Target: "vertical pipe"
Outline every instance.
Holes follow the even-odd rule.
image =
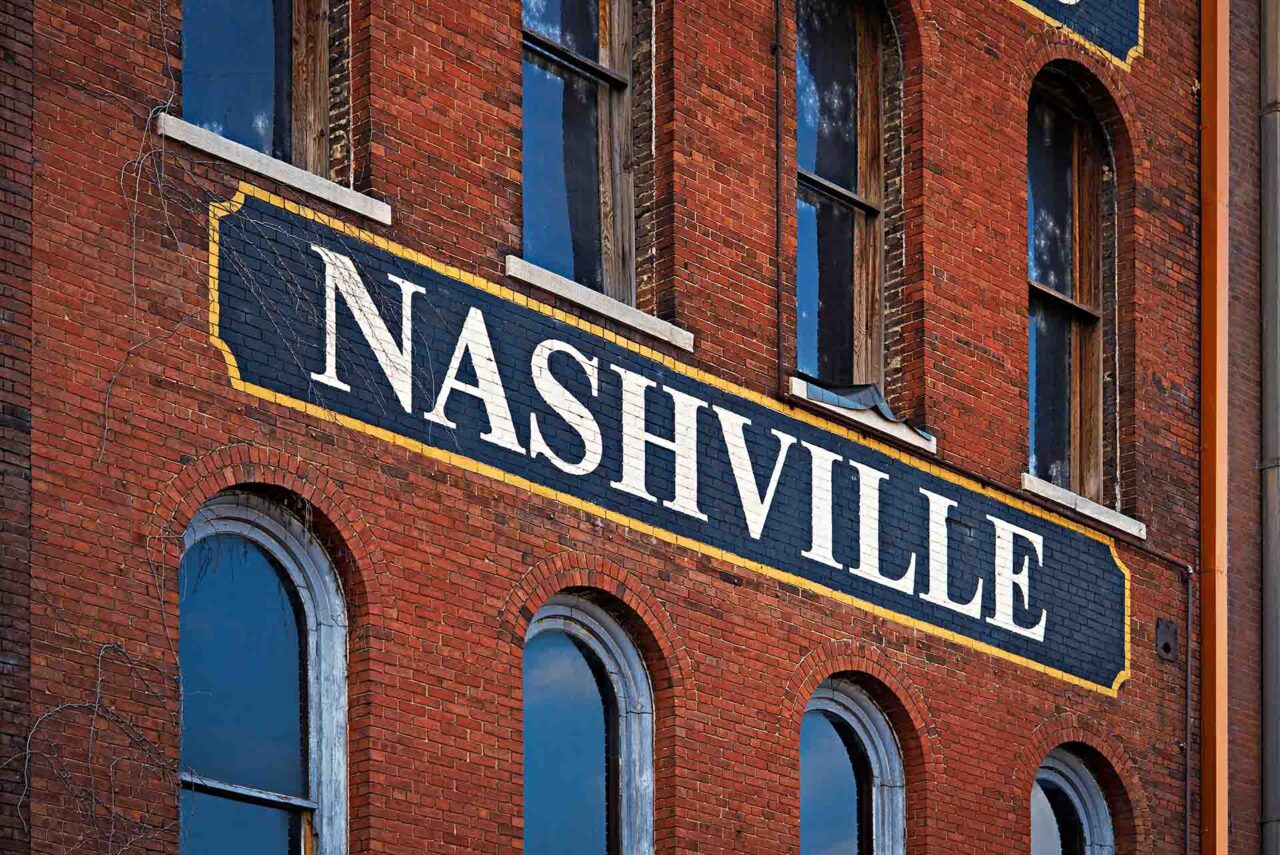
[[[1183,771],[1184,843],[1183,851],[1185,855],[1192,855],[1192,787],[1191,780],[1192,730],[1193,656],[1193,645],[1194,597],[1196,580],[1194,570],[1189,564],[1185,569],[1185,582],[1186,610],[1184,628],[1185,660],[1184,707]]]
[[[782,97],[783,91],[783,43],[784,21],[782,0],[774,0],[774,34],[772,48],[774,67],[774,165],[775,169],[774,220],[775,347],[776,355],[776,392],[783,397],[789,394],[788,367],[784,360],[783,337],[784,330],[783,261],[783,131],[782,127],[783,113]]]
[[[1262,388],[1260,454],[1262,533],[1262,702],[1262,842],[1264,855],[1280,855],[1280,625],[1280,499],[1280,257],[1280,125],[1280,0],[1261,0],[1260,202],[1261,270],[1260,293],[1262,331],[1261,336],[1261,372]]]
[[[1228,165],[1229,125],[1229,0],[1201,0],[1201,338],[1201,694],[1201,787],[1200,818],[1202,855],[1228,855],[1227,746],[1227,521],[1226,517],[1227,473],[1227,383],[1229,174]]]

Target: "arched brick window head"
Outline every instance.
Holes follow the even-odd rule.
[[[180,851],[185,855],[212,855],[230,852],[306,852],[321,855],[345,855],[347,850],[346,735],[346,622],[342,591],[328,556],[299,519],[272,502],[248,494],[230,493],[214,497],[198,511],[184,535],[184,552],[179,571],[179,658],[182,692],[181,797]]]

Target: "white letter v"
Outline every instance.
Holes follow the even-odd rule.
[[[779,440],[779,449],[765,494],[761,498],[758,484],[746,445],[744,433],[745,426],[751,423],[749,419],[718,406],[712,406],[719,418],[726,444],[741,503],[751,536],[755,539],[760,539],[776,490],[787,454],[796,438],[775,429],[771,431]]]

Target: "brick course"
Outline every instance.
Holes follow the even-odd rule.
[[[657,693],[656,829],[659,852],[793,852],[798,834],[798,722],[808,693],[831,672],[864,672],[898,730],[906,756],[910,851],[940,853],[1027,852],[1029,790],[1040,756],[1059,742],[1085,742],[1113,771],[1123,852],[1182,851],[1185,664],[1156,658],[1155,620],[1185,621],[1184,566],[1196,564],[1198,436],[1197,5],[1182,0],[1147,7],[1145,52],[1126,73],[1007,1],[891,0],[903,47],[903,287],[913,351],[903,365],[921,392],[909,411],[938,436],[941,464],[1017,492],[1026,443],[1025,106],[1034,74],[1052,59],[1078,64],[1110,97],[1120,176],[1118,279],[1121,397],[1131,413],[1120,438],[1127,510],[1149,526],[1146,544],[1118,538],[1132,581],[1132,677],[1115,700],[971,650],[307,416],[234,392],[206,330],[207,200],[231,197],[243,173],[150,135],[149,114],[176,94],[180,13],[176,1],[36,0],[31,228],[31,701],[36,714],[102,696],[136,731],[100,722],[96,754],[85,753],[93,716],[74,708],[49,718],[38,743],[58,759],[34,764],[31,799],[33,851],[104,850],[111,835],[142,834],[132,851],[176,851],[174,764],[178,756],[174,589],[183,526],[205,498],[237,485],[295,499],[335,555],[351,609],[350,726],[352,852],[518,852],[521,837],[520,640],[529,617],[555,590],[594,587],[616,599],[648,660]],[[655,2],[653,191],[645,200],[653,310],[696,334],[696,366],[765,394],[776,391],[772,3]],[[507,285],[502,260],[520,244],[520,4],[363,0],[351,4],[351,88],[356,187],[393,204],[393,228],[372,230],[461,269]],[[795,184],[784,167],[784,277],[793,276]],[[783,38],[785,116],[790,109],[795,33]],[[793,119],[784,119],[785,165],[794,157]],[[325,205],[258,180],[266,188],[321,210]]]

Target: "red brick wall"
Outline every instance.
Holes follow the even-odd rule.
[[[1260,413],[1259,198],[1259,5],[1233,1],[1231,8],[1231,228],[1229,426],[1230,468],[1229,533],[1229,684],[1231,716],[1229,736],[1231,852],[1259,852],[1260,795],[1261,631],[1260,483],[1258,474]]]
[[[31,296],[32,252],[31,233],[33,162],[32,139],[33,93],[33,3],[20,0],[0,3],[0,757],[9,760],[22,752],[22,737],[29,728],[30,663],[29,658],[31,481]],[[20,763],[8,762],[0,771],[0,853],[24,853],[31,850],[21,811],[23,780]]]
[[[920,417],[939,437],[941,462],[1016,492],[1026,456],[1025,105],[1033,77],[1052,58],[1077,61],[1109,91],[1130,199],[1121,207],[1120,298],[1129,315],[1120,388],[1133,417],[1121,440],[1132,480],[1132,511],[1149,526],[1150,539],[1118,548],[1132,572],[1133,675],[1115,700],[770,580],[230,390],[223,361],[206,337],[206,201],[234,192],[236,170],[146,134],[148,114],[175,91],[167,70],[179,55],[177,3],[41,0],[37,5],[33,286],[32,585],[32,695],[37,712],[52,712],[36,742],[51,754],[33,767],[33,834],[39,852],[139,835],[134,851],[174,851],[177,740],[173,593],[182,527],[203,499],[238,482],[274,485],[305,497],[339,556],[352,614],[350,785],[353,852],[494,852],[518,850],[521,824],[520,649],[525,621],[547,596],[564,586],[600,587],[629,609],[657,685],[657,834],[661,852],[793,852],[798,831],[798,730],[805,699],[822,678],[843,670],[868,673],[900,731],[909,772],[909,836],[913,853],[1027,852],[1029,787],[1041,757],[1060,742],[1086,742],[1116,769],[1103,783],[1128,792],[1116,815],[1131,852],[1182,851],[1184,663],[1162,663],[1153,650],[1156,619],[1184,620],[1183,566],[1197,556],[1197,6],[1187,0],[1147,5],[1146,53],[1125,73],[1005,1],[893,0],[903,43],[905,293],[918,304]],[[697,365],[765,393],[775,390],[772,3],[656,2],[655,294],[662,313],[697,335]],[[382,232],[465,271],[502,281],[502,259],[520,245],[520,4],[363,0],[351,4],[356,185],[393,204],[395,226]],[[794,251],[794,187],[784,181],[785,251]],[[790,76],[795,36],[786,35],[782,55]]]

